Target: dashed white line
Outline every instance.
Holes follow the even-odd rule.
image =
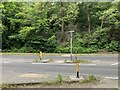
[[[118,65],[118,63],[113,63],[115,64],[110,64],[113,66]]]
[[[63,55],[60,56],[66,57],[70,57],[70,54],[65,54]]]
[[[96,61],[91,61],[93,62],[97,62],[101,60],[94,60]]]
[[[56,64],[50,63],[31,63],[34,64],[39,64],[43,65],[41,64],[48,65],[77,65],[75,64],[58,64],[54,63]],[[92,66],[96,66],[96,64],[79,64],[79,65]]]
[[[107,79],[113,79],[118,80],[120,78],[116,77],[104,77]]]
[[[10,62],[1,62],[4,63],[12,63]]]

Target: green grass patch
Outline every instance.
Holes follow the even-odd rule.
[[[74,63],[78,62],[79,63],[90,63],[90,61],[86,60],[76,60],[78,61],[74,60],[73,61]]]
[[[1,86],[0,84],[0,88],[17,88],[18,85],[14,84],[2,84]]]
[[[90,75],[85,79],[80,81],[80,83],[88,83],[98,81],[96,77],[94,75]]]
[[[38,60],[34,59],[33,62],[40,62],[40,60]]]

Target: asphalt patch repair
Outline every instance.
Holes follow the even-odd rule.
[[[24,74],[18,77],[22,77],[35,78],[49,78],[51,76],[47,74]]]

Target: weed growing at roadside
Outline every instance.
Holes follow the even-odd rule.
[[[48,62],[52,62],[53,60],[54,59],[49,59]]]
[[[64,62],[65,64],[67,60],[65,58]]]
[[[0,84],[0,88],[17,88],[17,85],[13,84],[15,85],[7,84],[2,84],[1,86]]]
[[[38,60],[34,59],[33,62],[40,62],[40,60]]]
[[[74,63],[78,62],[79,63],[91,63],[87,60],[76,60],[78,61],[74,60],[73,61]]]
[[[62,83],[63,81],[63,77],[59,74],[57,77],[57,81],[58,83]]]
[[[97,81],[96,77],[94,75],[90,75],[87,77],[87,79],[79,81],[82,83],[85,83]]]

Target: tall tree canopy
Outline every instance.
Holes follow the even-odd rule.
[[[69,44],[69,35],[68,31],[70,30],[74,30],[75,32],[73,35],[73,52],[86,52],[91,53],[89,52],[108,51],[120,51],[119,43],[120,21],[120,2],[85,2],[81,3],[71,2],[22,2],[3,2],[1,3],[0,4],[0,8],[2,8],[2,16],[1,14],[2,19],[0,25],[2,29],[2,41],[3,51],[22,52],[39,52],[40,50],[44,52],[68,52],[70,51]]]

